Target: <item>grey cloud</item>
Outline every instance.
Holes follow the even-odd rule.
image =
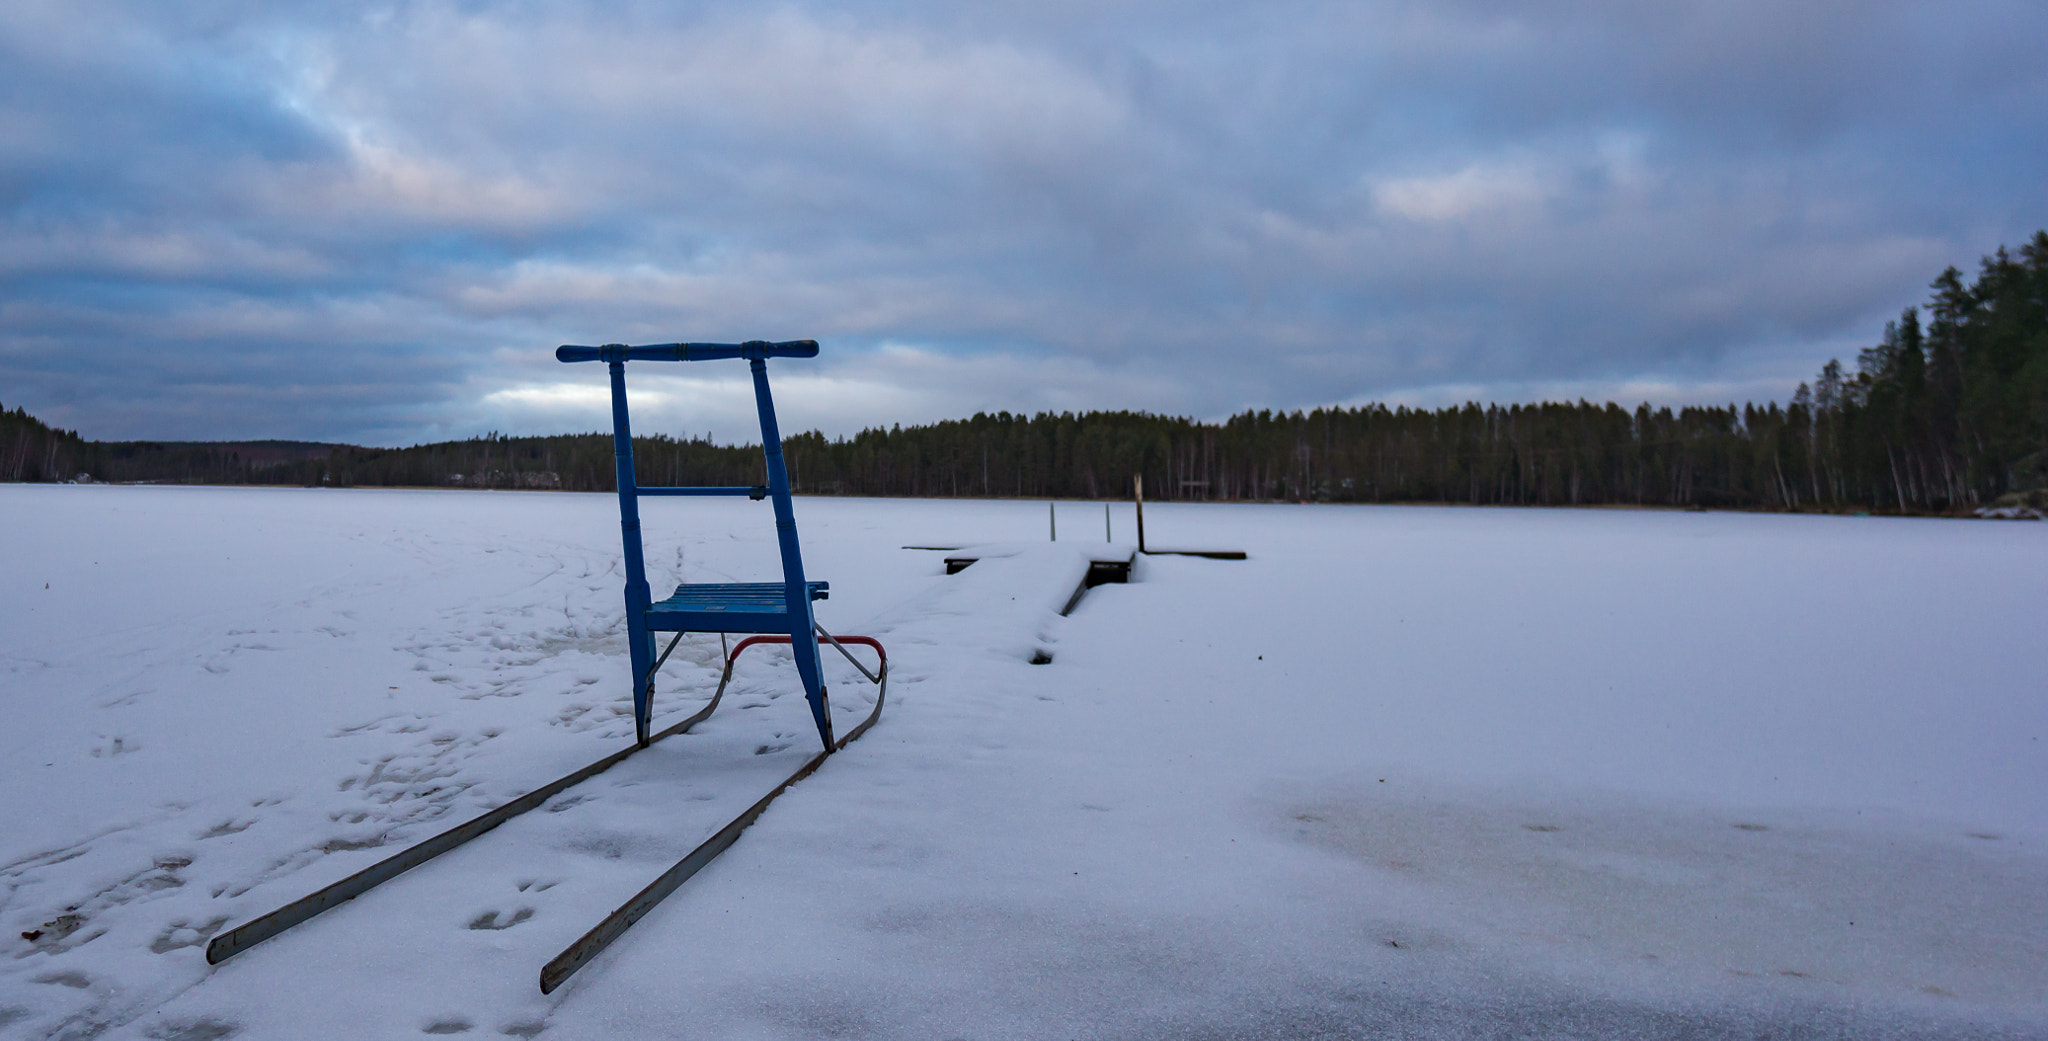
[[[0,397],[97,436],[306,436],[395,441],[505,427],[545,430],[602,426],[547,357],[555,342],[815,336],[829,345],[810,377],[818,420],[833,431],[993,408],[1130,407],[1200,414],[1449,392],[1516,400],[1563,387],[1778,389],[1876,328],[1939,271],[2048,223],[2037,182],[2048,131],[2048,77],[2035,58],[2048,12],[2002,3],[1474,3],[1459,4],[618,6],[479,4],[18,8],[0,17],[0,135]]]

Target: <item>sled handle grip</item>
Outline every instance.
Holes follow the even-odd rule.
[[[562,345],[555,350],[558,361],[568,363],[591,361],[620,362],[632,360],[655,361],[695,361],[740,358],[760,360],[772,357],[816,357],[820,347],[814,339],[781,342],[751,341],[738,344],[682,343],[636,346],[613,344],[597,346]]]

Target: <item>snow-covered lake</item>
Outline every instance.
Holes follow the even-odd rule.
[[[1248,550],[1246,562],[1155,556],[1058,616],[1103,531],[1100,504],[1061,503],[1061,543],[1045,543],[1045,503],[798,499],[807,569],[833,586],[821,623],[886,641],[894,668],[881,724],[780,801],[727,853],[553,995],[537,992],[538,967],[802,761],[816,740],[784,652],[751,659],[714,718],[465,847],[215,968],[204,962],[206,938],[629,742],[615,500],[601,494],[0,486],[0,1036],[206,1039],[467,1036],[574,1038],[2048,1037],[2048,672],[2043,666],[2048,524],[1652,512],[1148,505],[1151,545]],[[763,503],[643,503],[653,583],[775,579],[773,524]],[[716,686],[717,639],[692,636],[664,671],[655,724],[681,717]],[[833,655],[828,678],[844,719],[864,711],[865,686]],[[924,546],[1004,546],[954,577]],[[1129,505],[1115,506],[1114,537],[1132,538]]]

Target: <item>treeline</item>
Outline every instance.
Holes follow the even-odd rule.
[[[76,432],[50,427],[18,406],[10,412],[0,405],[0,480],[12,482],[45,482],[69,479],[86,468],[93,456],[92,443],[85,441]]]
[[[1985,259],[1973,281],[1952,267],[1935,280],[1926,309],[1908,308],[1848,370],[1833,360],[1787,404],[1628,409],[1589,402],[1412,409],[1380,406],[1239,414],[1219,424],[1133,412],[994,414],[921,426],[873,429],[835,440],[813,431],[784,442],[793,485],[801,494],[1099,498],[1128,496],[1132,476],[1142,473],[1148,497],[1167,500],[1393,502],[1547,505],[1604,504],[1941,512],[1988,504],[2010,493],[2048,486],[2048,231],[2012,254],[2003,248]],[[193,443],[96,443],[45,426],[18,409],[0,415],[0,455],[7,480],[55,480],[88,471],[100,479],[270,484],[612,489],[612,446],[608,434],[516,438],[497,435],[393,450],[287,442]],[[636,438],[637,478],[644,484],[754,484],[762,481],[759,449],[656,436]]]
[[[2048,487],[2048,320],[2048,232],[2038,232],[2014,257],[2003,248],[1983,259],[1977,278],[1966,286],[1961,272],[1951,267],[1933,282],[1924,328],[1919,310],[1911,307],[1887,327],[1881,342],[1860,352],[1853,376],[1831,360],[1812,387],[1800,386],[1792,410],[1805,419],[1811,487],[1830,499],[1909,509],[1974,504],[2011,492]]]
[[[328,443],[281,441],[205,442],[97,442],[84,440],[77,432],[51,427],[19,407],[10,411],[0,408],[0,481],[27,482],[71,481],[83,477],[98,481],[150,483],[233,484],[292,484],[317,482],[331,453],[347,447]]]
[[[908,429],[873,430],[832,442],[813,432],[785,444],[798,483],[811,492],[872,495],[1097,497],[1126,495],[1130,474],[1143,474],[1148,494],[1162,499],[1411,502],[1536,505],[1609,504],[1942,512],[1982,505],[2018,491],[2048,487],[2048,232],[2037,232],[2015,257],[2004,248],[1985,258],[1973,282],[1951,267],[1934,280],[1925,324],[1911,307],[1857,358],[1853,374],[1833,360],[1786,405],[1624,409],[1611,404],[1468,405],[1434,410],[1372,406],[1287,413],[1247,412],[1217,424],[1135,413],[988,415]]]

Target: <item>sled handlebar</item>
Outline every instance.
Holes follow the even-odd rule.
[[[590,361],[621,362],[632,360],[655,361],[695,361],[740,358],[760,360],[772,357],[816,357],[820,347],[814,339],[783,342],[751,341],[738,344],[682,343],[636,346],[613,344],[598,346],[562,345],[555,350],[558,361],[569,363]]]

